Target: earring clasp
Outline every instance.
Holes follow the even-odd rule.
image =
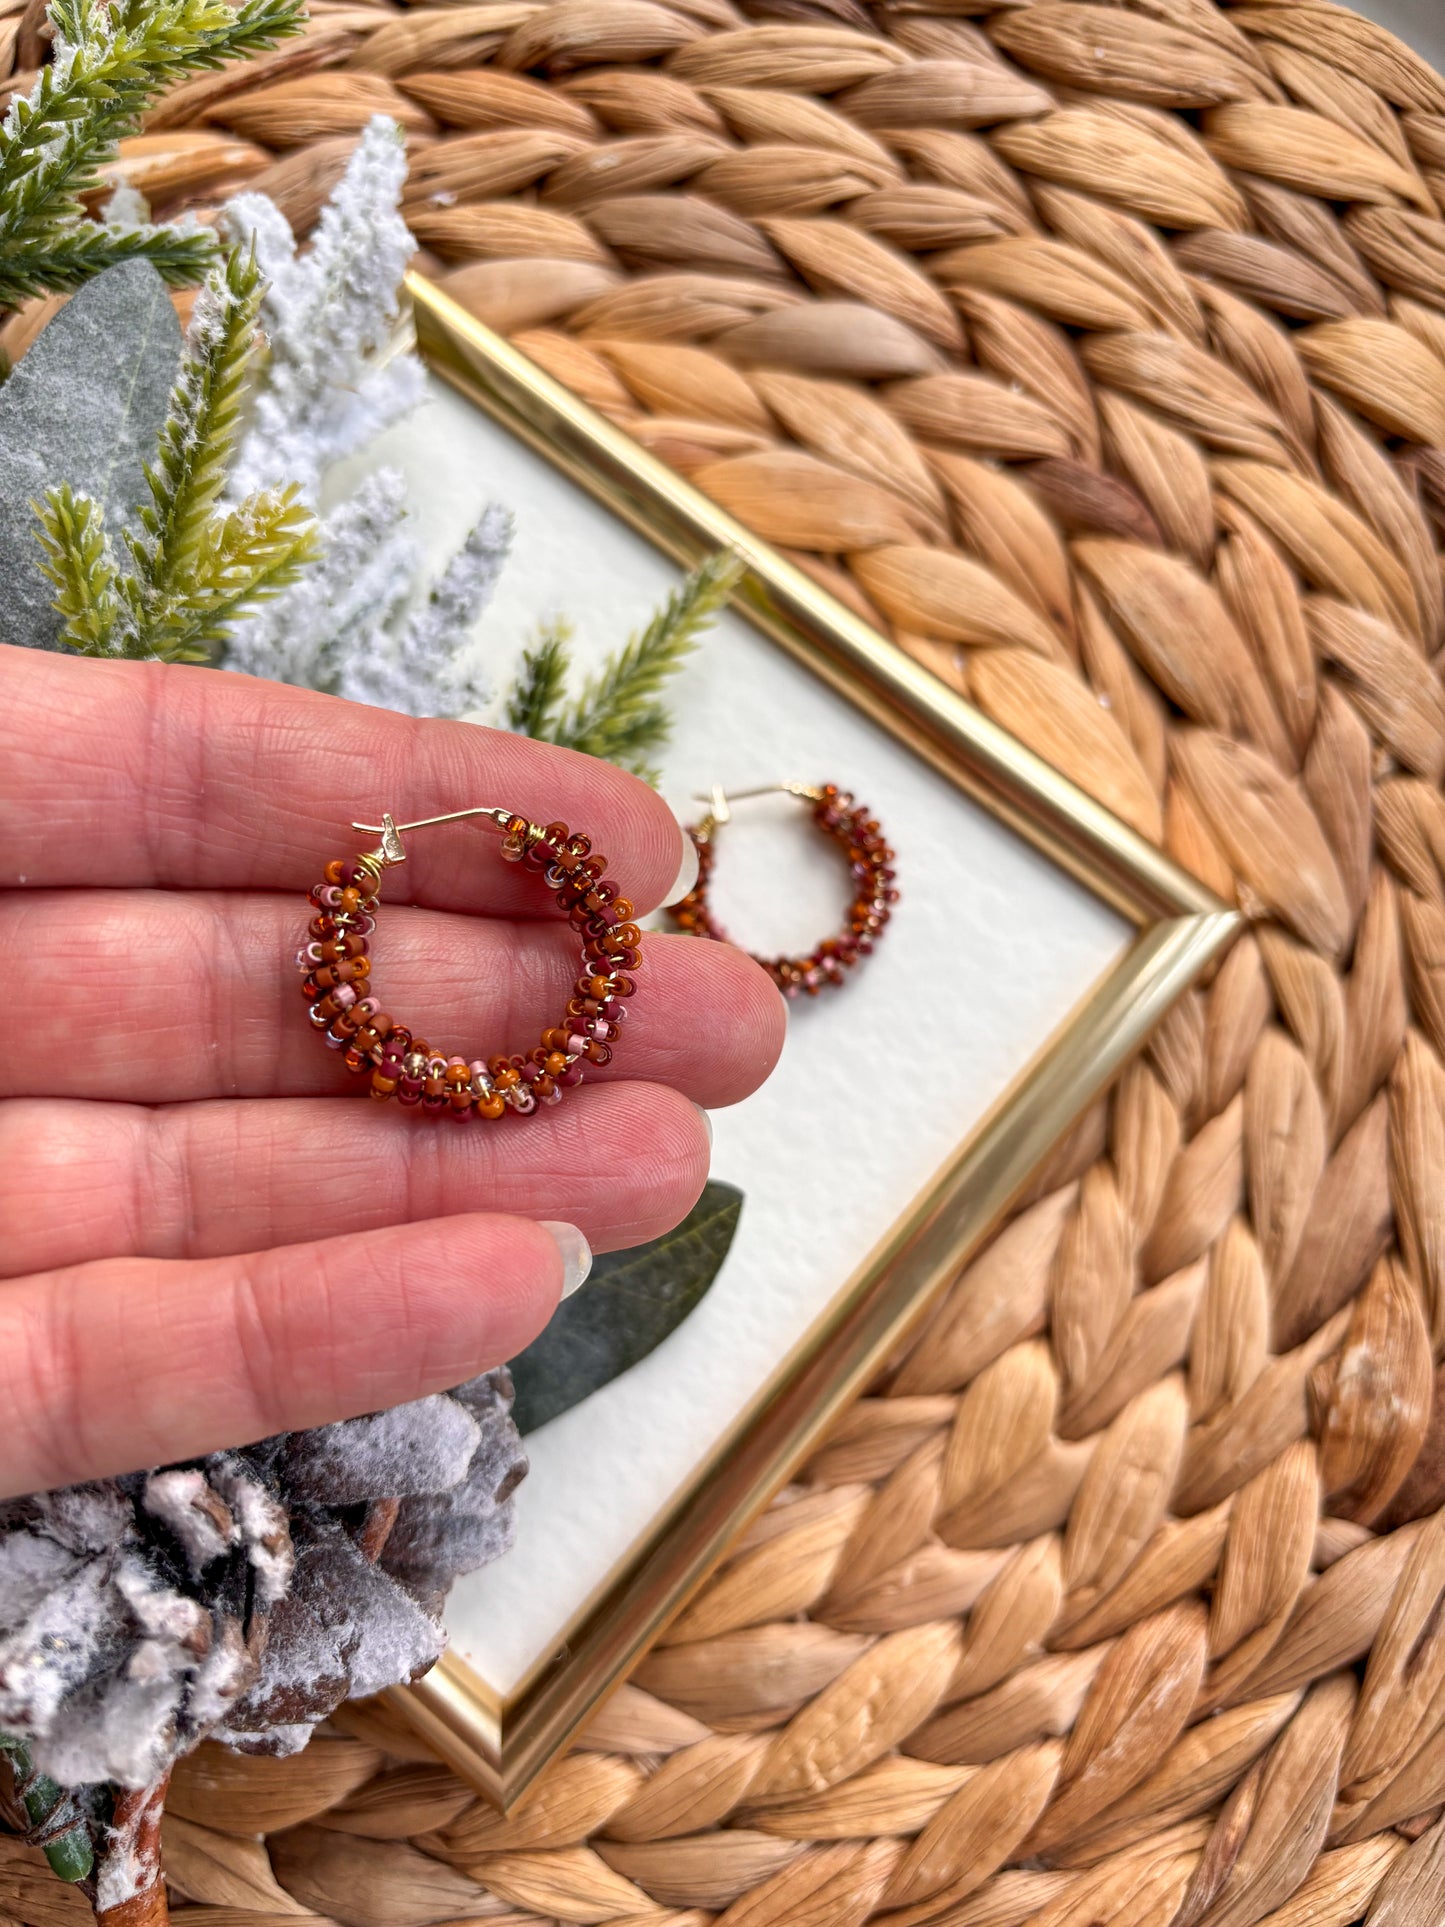
[[[789,780],[728,793],[719,785],[714,785],[709,793],[695,795],[692,800],[709,804],[708,813],[696,827],[694,834],[702,841],[707,841],[716,828],[731,821],[731,803],[779,793],[790,794],[809,801],[820,801],[823,792],[816,787],[793,780]]]
[[[479,806],[398,825],[390,814],[384,814],[380,825],[353,823],[352,829],[381,836],[381,843],[374,855],[382,865],[393,865],[406,861],[401,835],[421,828],[474,817],[489,818],[495,827],[505,830],[515,813],[497,806]]]

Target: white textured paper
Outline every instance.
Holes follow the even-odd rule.
[[[571,1619],[827,1304],[859,1261],[1127,942],[1124,922],[1012,836],[736,616],[727,616],[675,684],[676,739],[665,759],[666,794],[689,821],[701,813],[688,797],[718,781],[734,789],[787,777],[847,784],[874,808],[897,851],[903,899],[883,944],[844,989],[795,1005],[783,1061],[767,1087],[743,1105],[715,1115],[714,1172],[746,1193],[739,1233],[723,1272],[702,1306],[650,1359],[529,1439],[532,1470],[520,1493],[520,1542],[509,1558],[457,1586],[447,1612],[454,1645],[502,1693],[556,1650]],[[624,640],[678,579],[673,565],[468,404],[437,383],[427,407],[384,439],[379,455],[405,469],[429,550],[439,561],[492,496],[515,509],[518,541],[497,601],[481,627],[500,686],[539,616],[564,611],[578,622],[579,650],[592,657]],[[781,798],[743,806],[718,849],[718,907],[754,948],[802,947],[838,924],[847,897],[845,872],[796,803]],[[707,1012],[697,1012],[697,1048],[706,1048]]]

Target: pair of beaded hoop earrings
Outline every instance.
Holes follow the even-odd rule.
[[[354,858],[332,860],[307,899],[314,913],[297,960],[310,1021],[353,1074],[367,1079],[371,1097],[421,1113],[448,1114],[459,1120],[535,1114],[581,1082],[588,1066],[607,1065],[636,988],[635,975],[642,965],[642,937],[631,906],[587,837],[558,822],[542,826],[504,808],[485,806],[397,825],[389,814],[376,826],[354,823],[352,828],[381,836],[379,846]],[[483,818],[502,833],[501,857],[539,873],[582,942],[580,972],[561,1024],[545,1029],[531,1053],[472,1060],[445,1054],[387,1014],[370,985],[370,947],[384,871],[406,860],[401,833],[468,818]],[[844,849],[855,885],[846,928],[802,956],[755,959],[790,998],[838,985],[881,936],[897,896],[892,854],[874,817],[838,786],[786,783],[729,795],[715,787],[707,815],[689,830],[700,857],[697,883],[668,913],[684,932],[728,942],[707,901],[718,829],[730,820],[732,801],[784,791],[808,802],[816,825]]]

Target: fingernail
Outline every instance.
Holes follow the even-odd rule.
[[[675,904],[690,893],[697,881],[699,872],[699,853],[693,838],[687,830],[682,829],[683,847],[680,867],[673,886],[665,901],[667,905]]]
[[[557,1221],[541,1221],[541,1227],[552,1236],[558,1247],[562,1258],[564,1275],[561,1296],[564,1300],[574,1294],[586,1282],[592,1267],[593,1255],[587,1240],[577,1227],[569,1223]]]
[[[706,1109],[699,1105],[695,1107],[698,1112],[707,1135],[710,1149],[714,1141],[714,1131],[710,1115]]]

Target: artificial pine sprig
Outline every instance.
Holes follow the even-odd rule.
[[[38,509],[45,572],[57,591],[55,606],[65,620],[60,643],[82,654],[193,661],[207,661],[236,616],[287,588],[317,555],[316,523],[294,488],[264,490],[229,510],[219,507],[241,427],[241,399],[264,288],[253,260],[236,252],[224,259],[198,298],[155,463],[146,472],[152,501],[142,512],[140,529],[123,531],[131,567],[121,567],[99,504],[65,486],[51,489]]]
[[[49,13],[58,38],[54,60],[42,70],[29,96],[13,102],[0,129],[0,310],[41,292],[67,292],[118,261],[145,257],[173,284],[190,284],[200,279],[215,257],[215,241],[207,233],[166,227],[99,225],[89,219],[81,197],[100,186],[101,170],[158,95],[182,77],[273,46],[305,21],[304,0],[247,0],[237,9],[220,0],[120,0],[108,9],[92,0],[54,0]]]
[[[236,251],[228,256],[219,275],[213,277],[196,301],[185,354],[172,395],[170,414],[161,435],[157,462],[146,470],[152,502],[142,513],[142,532],[126,536],[152,612],[172,597],[176,583],[195,574],[214,508],[221,498],[239,435],[242,392],[265,290],[253,256]]]
[[[540,625],[536,645],[525,650],[507,703],[506,723],[509,730],[540,740],[551,741],[559,722],[574,632],[572,623],[560,615]]]
[[[127,654],[119,641],[123,611],[117,592],[119,573],[100,505],[86,495],[77,496],[68,483],[48,490],[41,518],[40,538],[45,557],[44,569],[57,590],[54,606],[66,620],[65,636],[69,646],[87,655]]]
[[[700,635],[725,605],[745,568],[739,557],[729,551],[707,558],[672,592],[644,630],[606,660],[564,715],[543,712],[542,728],[527,731],[545,740],[607,760],[656,781],[656,773],[645,760],[667,742],[671,721],[660,697],[663,687],[695,647]],[[565,636],[562,671],[549,664],[548,675],[565,674]],[[528,675],[531,658],[525,658],[523,675]]]

